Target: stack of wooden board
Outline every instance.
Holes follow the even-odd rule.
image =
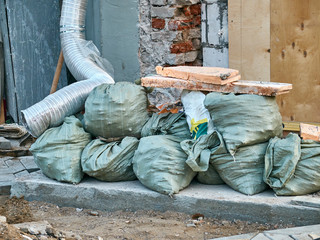
[[[141,81],[142,86],[149,87],[169,88],[170,87],[192,90],[203,91],[210,91],[230,93],[253,94],[268,96],[274,96],[287,93],[292,89],[292,84],[269,82],[246,81],[242,80],[238,70],[224,68],[206,67],[185,66],[171,67],[164,67],[158,66],[156,69],[158,75],[150,76],[142,78]]]

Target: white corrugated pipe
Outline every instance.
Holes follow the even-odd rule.
[[[65,117],[72,115],[80,111],[83,107],[87,97],[93,88],[104,83],[114,84],[113,78],[105,70],[109,68],[96,63],[99,56],[92,56],[92,49],[89,49],[90,53],[88,57],[88,51],[83,43],[85,40],[85,19],[87,0],[64,0],[63,2],[60,25],[61,44],[66,64],[71,72],[78,82],[68,86],[48,96],[40,102],[22,111],[22,122],[33,136],[38,137],[48,128],[60,125],[63,121]],[[101,61],[104,63],[108,61]]]

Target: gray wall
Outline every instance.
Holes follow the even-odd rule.
[[[113,65],[115,74],[115,81],[133,81],[140,77],[140,68],[138,55],[139,49],[139,0],[89,0],[88,3],[86,25],[87,23],[87,39],[93,41],[101,52],[102,56],[108,60]]]

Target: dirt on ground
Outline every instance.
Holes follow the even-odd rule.
[[[190,215],[174,212],[140,211],[131,212],[130,210],[124,211],[108,212],[66,207],[61,207],[51,204],[37,201],[27,202],[23,198],[19,199],[15,197],[11,199],[7,196],[0,196],[0,215],[6,216],[9,224],[3,223],[0,224],[0,239],[8,240],[23,239],[18,237],[23,234],[31,239],[41,240],[54,239],[76,240],[81,239],[85,240],[128,239],[208,239],[214,238],[262,231],[293,226],[274,225],[254,223],[236,220],[230,221],[205,217],[205,213],[197,213]],[[47,221],[53,228],[44,235],[33,235],[28,232],[19,230],[11,224],[31,221]]]

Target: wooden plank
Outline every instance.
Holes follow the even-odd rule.
[[[284,121],[315,122],[320,122],[320,106],[319,102],[320,90],[320,73],[319,69],[320,63],[320,2],[319,0],[271,0],[271,43],[272,47],[271,52],[271,81],[278,82],[284,81],[293,84],[294,88],[290,94],[278,97],[278,102],[282,116]]]
[[[201,91],[210,91],[230,93],[233,92],[233,93],[252,94],[267,96],[274,96],[282,94],[288,93],[292,87],[292,84],[275,83],[265,82],[243,81],[242,80],[222,85],[203,83],[195,81],[185,80],[174,78],[170,78],[157,75],[153,76],[145,77],[141,79],[141,85],[147,87],[156,87],[165,88],[172,87],[176,88],[192,90]]]
[[[59,81],[62,68],[64,62],[64,58],[62,50],[61,49],[60,53],[56,69],[53,80],[51,88],[50,93],[51,94],[55,92],[56,92],[58,85]]]
[[[242,79],[254,79],[260,81],[270,81],[270,0],[235,0],[228,2],[229,21],[229,67],[232,68],[239,69],[242,77]]]
[[[300,123],[300,137],[305,140],[310,140],[319,141],[320,143],[320,127],[315,125]]]
[[[207,83],[214,84],[218,84],[222,85],[231,82],[236,81],[241,79],[241,77],[238,70],[230,69],[226,68],[208,67],[187,66],[169,67],[165,67],[157,66],[156,68],[157,74],[167,77],[171,77],[180,79],[197,81]]]
[[[287,131],[300,132],[300,124],[302,123],[298,122],[290,122],[284,121],[283,123],[284,127],[284,130]],[[310,124],[320,127],[320,123],[307,123],[305,124]]]

